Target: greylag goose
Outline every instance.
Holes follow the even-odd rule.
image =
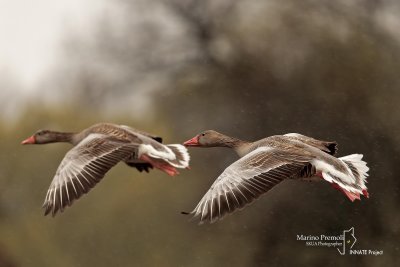
[[[362,159],[363,155],[355,154],[339,158],[333,156],[338,148],[336,142],[321,141],[316,139],[295,133],[268,137],[255,142],[248,142],[224,135],[212,130],[208,130],[183,143],[185,146],[196,147],[226,147],[234,149],[241,158],[227,167],[224,171],[216,180],[192,212],[183,214],[190,214],[200,219],[200,223],[206,221],[213,222],[236,210],[241,208],[250,203],[285,179],[296,179],[312,181],[325,180],[331,183],[333,187],[340,190],[352,201],[359,199],[361,194],[368,198],[366,183],[367,172],[369,169]]]
[[[161,138],[123,125],[118,125],[107,123],[98,123],[78,133],[59,132],[47,130],[40,130],[33,135],[22,142],[22,144],[44,144],[58,142],[65,142],[70,143],[75,146],[67,153],[59,166],[48,190],[43,206],[45,210],[45,216],[51,212],[53,216],[60,210],[62,212],[66,206],[70,206],[74,201],[86,193],[98,183],[111,168],[121,161],[132,167],[136,168],[140,171],[144,171],[148,172],[150,168],[156,168],[167,173],[168,175],[173,176],[178,174],[177,168],[188,168],[190,158],[186,148],[182,145],[178,144],[173,144],[165,145],[161,144]]]

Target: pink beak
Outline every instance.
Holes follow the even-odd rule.
[[[26,144],[35,144],[36,142],[35,137],[33,136],[30,137],[21,142],[21,144],[25,145]]]
[[[199,136],[196,136],[191,139],[183,143],[186,146],[200,146],[199,142],[198,139],[199,141]]]

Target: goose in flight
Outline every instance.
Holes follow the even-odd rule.
[[[331,183],[333,187],[341,191],[352,201],[363,195],[368,198],[366,183],[367,173],[369,169],[362,159],[363,155],[355,154],[338,158],[334,156],[337,149],[336,142],[322,141],[296,133],[272,136],[253,142],[244,141],[224,135],[213,130],[208,130],[197,135],[183,144],[188,147],[226,147],[231,148],[239,155],[240,159],[228,166],[212,185],[192,212],[183,214],[190,214],[199,219],[201,223],[205,221],[213,222],[234,211],[242,208],[273,188],[285,179],[295,179],[313,181],[324,180]]]
[[[190,158],[186,148],[182,145],[178,144],[173,144],[165,145],[161,143],[161,138],[127,126],[108,123],[100,123],[92,126],[77,133],[50,131],[52,130],[40,130],[33,135],[22,142],[22,144],[44,144],[58,142],[67,142],[74,146],[65,156],[59,166],[47,192],[43,206],[45,210],[45,215],[50,213],[54,216],[59,211],[63,211],[67,206],[71,206],[74,201],[78,199],[84,194],[89,192],[105,175],[111,168],[121,161],[141,172],[144,171],[149,172],[153,167],[173,176],[178,174],[177,168],[188,168]]]

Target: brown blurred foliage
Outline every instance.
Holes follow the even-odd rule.
[[[399,234],[400,216],[398,212],[400,181],[397,177],[400,147],[399,83],[400,53],[399,41],[379,21],[379,17],[390,8],[400,8],[396,1],[359,1],[357,5],[342,1],[130,1],[120,0],[115,2],[116,9],[100,21],[93,38],[84,40],[71,37],[67,41],[65,59],[44,84],[43,95],[53,103],[33,99],[19,119],[12,123],[4,122],[0,128],[1,155],[0,168],[0,249],[4,249],[11,262],[26,266],[320,266],[394,266],[399,253]],[[244,210],[236,213],[215,224],[198,226],[179,213],[192,209],[222,170],[236,158],[233,152],[222,149],[191,149],[192,169],[172,178],[158,172],[142,174],[122,165],[113,169],[99,185],[64,213],[53,219],[42,216],[40,205],[55,170],[68,147],[62,144],[43,146],[20,147],[19,142],[37,129],[79,130],[99,121],[105,120],[129,125],[162,135],[167,143],[183,142],[203,129],[214,129],[243,139],[254,140],[275,134],[294,132],[339,142],[339,156],[362,152],[370,168],[368,183],[371,198],[352,203],[326,183],[315,184],[287,181]],[[340,256],[334,248],[311,248],[296,240],[296,234],[335,235],[355,226],[358,248],[384,250],[384,256]]]

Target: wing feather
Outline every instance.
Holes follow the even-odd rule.
[[[199,218],[200,223],[206,221],[213,222],[224,217],[227,214],[243,208],[268,191],[285,179],[297,176],[304,167],[312,158],[308,155],[303,154],[289,153],[281,149],[263,146],[258,148],[227,167],[211,186],[209,190],[203,197],[196,207],[191,213],[195,218]]]
[[[296,133],[291,133],[283,135],[292,139],[300,141],[306,144],[317,148],[331,155],[335,155],[338,149],[337,146],[339,145],[334,141],[323,141],[315,139],[311,137],[306,136]]]
[[[72,205],[73,201],[80,198],[84,194],[90,191],[104,176],[108,171],[120,161],[125,159],[130,156],[137,147],[134,143],[121,142],[101,134],[91,134],[83,140],[75,147],[67,153],[59,166],[47,192],[43,206],[45,210],[45,215],[50,213],[54,216],[59,211],[63,211],[66,206]]]

